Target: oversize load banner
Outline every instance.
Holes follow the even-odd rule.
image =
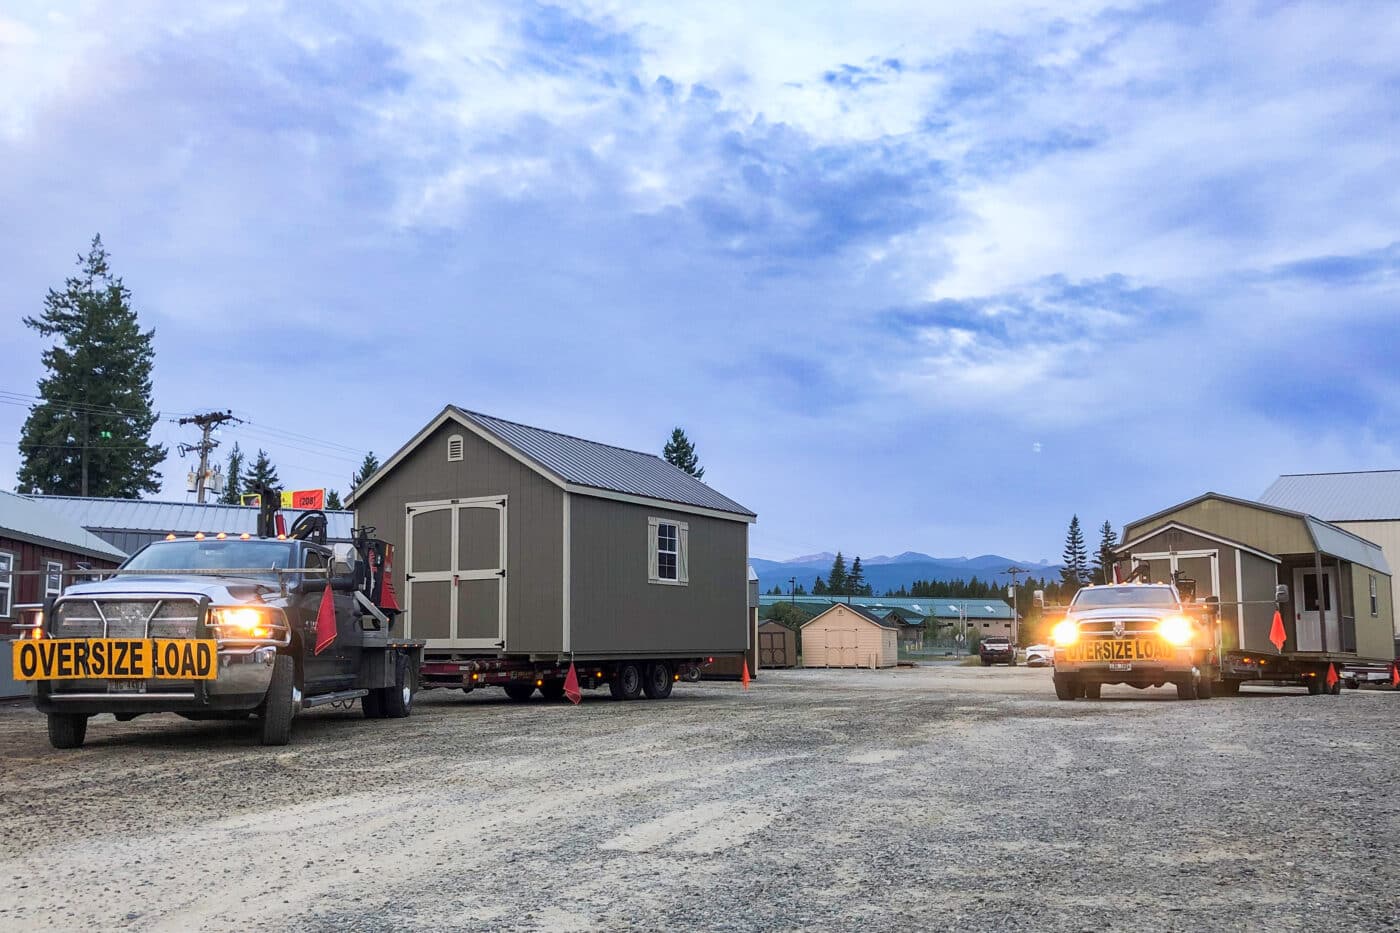
[[[1151,639],[1123,639],[1087,638],[1061,649],[1065,660],[1075,662],[1123,662],[1165,660],[1172,657],[1174,649],[1159,640]]]
[[[87,679],[214,679],[217,675],[216,642],[211,639],[46,639],[24,639],[11,642],[13,677],[18,681]]]

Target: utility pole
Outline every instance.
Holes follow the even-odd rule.
[[[795,576],[790,577],[790,600],[793,607],[795,610],[795,589],[797,580]]]
[[[201,442],[194,444],[179,444],[178,449],[182,457],[193,450],[199,452],[199,464],[197,476],[197,502],[204,505],[206,494],[206,477],[209,453],[219,445],[218,441],[211,439],[211,432],[218,426],[229,421],[242,422],[227,411],[219,412],[215,411],[178,419],[178,425],[194,424],[201,428],[202,434]]]
[[[1032,572],[1013,564],[1003,572],[1012,577],[1012,607],[1013,611],[1012,626],[1012,636],[1011,640],[1013,647],[1018,644],[1019,636],[1019,618],[1017,605],[1019,586],[1018,576],[1023,574],[1029,577]]]

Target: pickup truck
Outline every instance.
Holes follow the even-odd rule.
[[[990,666],[997,663],[1005,663],[1015,667],[1017,660],[1016,648],[1007,636],[986,636],[979,641],[978,652],[983,666]]]
[[[295,715],[314,706],[360,701],[367,718],[399,718],[410,714],[423,644],[393,636],[394,613],[376,604],[387,580],[383,544],[361,533],[354,544],[326,545],[323,515],[319,542],[298,537],[305,529],[273,537],[212,534],[153,542],[128,559],[108,580],[74,585],[47,605],[41,617],[12,647],[14,677],[32,683],[35,705],[47,715],[49,740],[56,749],[82,746],[91,717],[109,713],[122,722],[148,713],[171,712],[192,720],[257,718],[263,745],[286,745]]]

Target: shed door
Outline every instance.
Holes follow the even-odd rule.
[[[410,637],[428,639],[434,648],[503,649],[506,636],[506,496],[408,505],[407,512],[407,633]]]
[[[1324,568],[1320,575],[1316,569],[1300,568],[1294,570],[1294,600],[1297,650],[1302,651],[1338,651],[1340,647],[1337,605],[1337,582],[1335,568]],[[1324,642],[1324,624],[1326,628],[1326,639]]]
[[[786,637],[784,633],[776,632],[759,632],[760,668],[783,668],[789,666],[786,650]]]

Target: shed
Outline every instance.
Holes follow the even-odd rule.
[[[887,620],[864,606],[841,603],[833,605],[801,626],[802,667],[845,667],[882,668],[896,666],[898,658],[898,623]]]
[[[1273,651],[1268,640],[1275,608],[1272,599],[1276,584],[1287,584],[1291,599],[1280,608],[1287,636],[1285,651],[1356,655],[1360,659],[1392,659],[1394,655],[1391,571],[1379,545],[1306,513],[1209,493],[1126,525],[1117,554],[1126,563],[1147,562],[1151,581],[1168,582],[1174,570],[1196,581],[1198,599],[1211,595],[1219,597],[1224,650]]]
[[[430,656],[513,654],[545,660],[567,658],[682,657],[743,653],[749,646],[748,527],[755,513],[657,456],[521,424],[448,405],[357,489],[349,499],[359,522],[396,547],[397,571],[402,574],[406,634],[427,640]]]
[[[761,668],[776,669],[797,667],[798,655],[797,632],[785,625],[771,620],[761,624],[758,629],[758,648],[759,664]]]

